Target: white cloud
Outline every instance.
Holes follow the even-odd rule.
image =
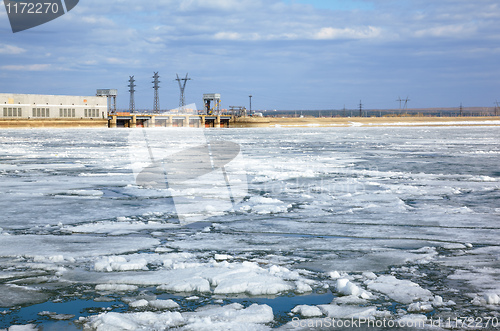
[[[189,10],[199,10],[204,8],[206,9],[210,9],[228,11],[238,11],[243,10],[256,3],[256,1],[240,0],[183,0],[179,5],[180,10],[184,11]]]
[[[20,54],[26,52],[26,50],[22,48],[16,46],[8,45],[1,45],[0,43],[0,54]]]
[[[455,24],[457,25],[452,25],[438,26],[419,30],[415,32],[415,36],[420,38],[423,37],[443,37],[462,38],[465,36],[469,36],[473,34],[477,31],[477,28],[474,26],[466,24]]]
[[[214,35],[214,39],[219,40],[242,40],[243,38],[243,37],[240,33],[234,32],[219,32]]]
[[[342,29],[329,27],[321,28],[318,32],[314,34],[313,39],[322,40],[347,39],[360,39],[375,38],[381,36],[381,28],[371,26],[366,27],[344,28]]]
[[[6,65],[1,67],[1,69],[11,71],[45,71],[51,69],[51,65],[49,64],[31,64],[29,65]]]

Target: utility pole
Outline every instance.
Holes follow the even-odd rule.
[[[401,104],[403,100],[399,97],[398,98],[396,101],[399,101],[399,109],[401,112]]]
[[[185,78],[181,79],[179,78],[178,74],[176,74],[177,78],[176,81],[178,81],[180,90],[180,98],[179,107],[181,107],[185,106],[185,95],[184,93],[187,81],[192,79],[190,78],[188,78],[188,73],[187,73]],[[183,84],[181,84],[181,81],[183,81]]]
[[[154,84],[153,89],[154,87],[154,110],[153,108],[154,113],[159,113],[159,96],[158,91],[160,86],[159,85],[160,81],[159,80],[159,76],[158,72],[155,72],[153,78],[154,79],[152,83]]]
[[[404,107],[407,112],[408,107],[407,109],[407,105],[410,100],[407,95],[407,98],[403,101],[405,101]]]
[[[136,88],[134,76],[129,76],[129,84],[130,100],[129,109],[132,114],[135,110],[135,96],[134,98],[135,92],[135,86]]]

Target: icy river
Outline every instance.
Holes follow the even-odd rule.
[[[0,330],[161,330],[171,328],[182,330],[248,330],[371,329],[448,329],[489,330],[500,329],[500,127],[442,127],[259,128],[243,129],[110,129],[0,130]]]

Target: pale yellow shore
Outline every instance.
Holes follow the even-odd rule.
[[[488,117],[373,117],[319,118],[310,117],[298,118],[283,118],[277,117],[251,118],[240,118],[235,123],[231,123],[231,127],[383,127],[390,126],[388,127],[443,126],[500,126],[500,117],[496,116]]]
[[[8,120],[0,119],[0,128],[66,128],[75,127],[86,128],[84,127],[93,128],[104,128],[108,127],[108,119],[49,119],[51,120],[43,119],[15,119],[17,120],[7,119]]]

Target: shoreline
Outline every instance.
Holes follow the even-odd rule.
[[[269,117],[257,118],[251,117],[242,119],[238,119],[235,123],[231,123],[233,127],[328,127],[378,127],[435,126],[500,126],[500,116],[487,116],[485,117],[349,117],[319,118],[309,117],[299,118]]]
[[[314,117],[293,118],[287,117],[246,117],[236,118],[229,123],[229,128],[247,128],[258,127],[281,128],[320,127],[420,127],[453,126],[500,126],[500,116],[464,117],[413,117],[410,116],[406,117],[324,117],[320,118]],[[76,119],[72,120],[64,119],[0,119],[0,129],[45,128],[109,128],[109,123],[107,119]]]
[[[0,129],[11,129],[42,128],[108,128],[108,119],[52,119],[48,120],[44,119],[0,119]]]

